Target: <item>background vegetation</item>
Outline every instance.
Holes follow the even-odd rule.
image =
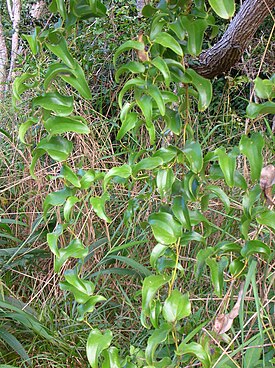
[[[23,2],[20,29],[20,53],[17,58],[13,88],[1,103],[0,162],[0,367],[232,367],[272,367],[274,363],[274,239],[275,217],[272,204],[265,197],[260,184],[262,166],[274,163],[274,76],[272,33],[274,18],[268,16],[240,61],[229,74],[209,81],[200,78],[191,68],[200,52],[218,39],[229,22],[217,16],[214,8],[200,1],[182,1],[147,5],[143,18],[138,15],[135,1],[105,1],[106,10],[99,1],[70,2],[54,1],[38,20],[30,16],[31,3]],[[189,34],[178,20],[182,16],[201,23]],[[8,42],[12,32],[5,6],[1,4],[2,20]],[[226,330],[223,317],[233,320]],[[202,23],[206,31],[197,37]],[[171,37],[164,43],[162,31]]]

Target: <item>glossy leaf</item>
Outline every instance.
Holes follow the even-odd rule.
[[[76,64],[75,68],[71,70],[71,71],[73,75],[67,74],[68,73],[60,74],[60,76],[65,82],[69,83],[72,87],[76,89],[82,97],[88,100],[92,99],[92,95],[86,80],[85,75],[83,70],[79,64]]]
[[[182,123],[180,115],[178,112],[168,108],[167,106],[166,108],[166,112],[164,117],[166,124],[167,128],[171,130],[174,134],[178,135],[181,133]]]
[[[91,131],[90,130],[87,125],[87,122],[82,118],[77,116],[69,117],[52,116],[46,120],[44,124],[45,128],[51,135],[60,134],[71,132],[74,132],[80,134],[87,134]]]
[[[84,259],[88,254],[88,248],[85,248],[82,243],[79,239],[75,239],[71,241],[67,247],[61,248],[59,250],[59,255],[55,257],[54,262],[54,270],[57,274],[58,273],[60,272],[61,268],[68,259],[72,257],[77,259],[80,258]]]
[[[73,97],[71,96],[66,96],[62,95],[57,92],[52,92],[50,93],[45,93],[44,95],[37,97],[32,100],[32,103],[33,107],[40,106],[45,109],[48,110],[52,111],[56,114],[60,116],[67,116],[71,114],[73,110]]]
[[[218,156],[220,166],[224,175],[226,183],[231,187],[235,186],[234,185],[234,175],[236,167],[236,155],[232,150],[228,155],[226,152],[224,147],[223,147],[216,149],[216,151],[215,151]]]
[[[129,164],[124,164],[124,165],[117,167],[113,167],[105,176],[103,181],[103,185],[104,191],[105,191],[108,184],[111,179],[116,176],[122,178],[128,178],[131,176],[132,172],[131,166],[127,165]]]
[[[157,157],[161,159],[163,164],[166,164],[170,162],[174,159],[175,159],[178,153],[177,149],[173,146],[166,146],[168,147],[163,147],[159,149],[154,153],[152,157]]]
[[[133,169],[133,173],[134,175],[138,173],[139,171],[144,170],[151,170],[162,165],[163,163],[163,161],[161,157],[149,157],[143,159],[135,165],[134,165]]]
[[[174,244],[181,235],[182,233],[182,226],[175,220],[171,214],[163,212],[155,213],[150,215],[148,221],[152,229],[155,238],[159,243],[166,244]]]
[[[268,258],[271,252],[271,250],[269,246],[262,242],[258,240],[251,240],[247,241],[241,251],[241,254],[242,256],[247,258],[252,255],[259,253],[263,255],[264,257]]]
[[[73,69],[75,68],[77,63],[75,59],[73,58],[68,49],[67,43],[65,39],[61,34],[59,31],[51,31],[48,37],[48,41],[46,44],[47,48],[58,57],[70,68]]]
[[[136,99],[137,104],[141,110],[147,124],[151,124],[152,122],[152,99],[150,96],[146,95],[142,95],[140,98]]]
[[[154,65],[161,73],[164,79],[166,86],[169,87],[171,81],[170,72],[170,71],[164,59],[158,56],[151,61],[152,65]]]
[[[18,135],[20,140],[23,144],[27,144],[25,140],[25,135],[30,127],[38,123],[38,120],[39,119],[31,117],[33,118],[30,118],[25,122],[20,125]]]
[[[269,101],[263,103],[262,104],[250,103],[249,104],[246,109],[246,113],[249,118],[254,119],[258,117],[259,115],[268,114],[275,114],[275,102]]]
[[[140,78],[133,78],[126,82],[123,87],[118,96],[118,99],[119,107],[122,108],[122,104],[123,98],[126,92],[130,89],[137,87],[137,86],[144,87],[146,84],[145,80],[144,80]]]
[[[235,12],[235,1],[233,0],[209,0],[209,3],[214,11],[215,11],[217,15],[224,19],[228,19],[232,18]]]
[[[211,367],[211,363],[209,355],[203,347],[203,346],[195,342],[188,343],[190,344],[182,343],[180,344],[176,352],[177,355],[181,355],[188,354],[194,355],[202,364],[202,368],[209,368]]]
[[[209,185],[205,187],[205,191],[209,191],[212,194],[218,197],[223,203],[225,207],[227,214],[230,210],[230,201],[227,195],[220,187],[213,185]]]
[[[242,202],[244,214],[245,214],[246,218],[251,218],[252,216],[252,211],[254,204],[258,201],[260,197],[262,192],[260,186],[258,185],[256,185],[243,196],[243,200]]]
[[[80,182],[78,177],[69,166],[64,164],[62,167],[60,172],[60,176],[63,177],[63,178],[74,186],[78,188],[80,188],[81,187]]]
[[[162,95],[160,92],[160,91],[157,86],[153,85],[149,85],[146,90],[147,92],[153,99],[156,103],[159,110],[161,116],[164,116],[165,114],[165,106]]]
[[[40,50],[40,47],[38,34],[40,31],[40,27],[35,27],[35,28],[32,34],[29,35],[25,34],[22,35],[22,38],[26,39],[28,43],[30,48],[33,55],[37,55]]]
[[[150,256],[150,263],[153,268],[156,268],[158,259],[165,253],[168,248],[169,250],[168,246],[164,245],[165,244],[158,243],[153,249]]]
[[[121,361],[120,363],[119,350],[115,347],[111,346],[108,350],[103,351],[102,356],[103,354],[104,360],[104,361],[102,365],[102,368],[122,368]],[[131,368],[131,367],[132,366],[128,367]]]
[[[149,316],[150,312],[150,305],[158,290],[170,280],[170,276],[166,275],[153,275],[146,277],[143,282],[142,291],[142,307],[143,313],[147,316]]]
[[[113,62],[115,65],[119,56],[124,52],[132,49],[136,50],[143,51],[145,46],[143,42],[136,41],[132,40],[129,40],[122,44],[116,51],[114,55]]]
[[[79,321],[83,321],[87,313],[92,313],[94,310],[97,303],[102,302],[106,300],[106,298],[100,295],[94,295],[96,296],[91,296],[85,303],[78,306],[77,309],[79,317],[76,319]]]
[[[199,111],[203,111],[207,109],[212,99],[212,86],[211,81],[201,76],[192,69],[186,69],[186,74],[191,78],[192,82],[191,82],[194,86],[198,92],[199,96],[198,107]]]
[[[159,192],[162,199],[165,198],[166,198],[171,194],[173,182],[174,182],[175,178],[173,171],[171,168],[169,168],[167,169],[159,170],[157,174],[156,179],[157,188]]]
[[[12,86],[13,96],[15,100],[21,101],[21,96],[25,91],[34,87],[37,83],[35,80],[35,78],[37,74],[37,72],[33,72],[35,73],[24,73],[17,77],[15,79]],[[30,81],[33,81],[29,83],[26,82],[30,80]]]
[[[241,153],[242,153],[248,158],[250,165],[250,170],[252,182],[253,181],[259,180],[260,177],[263,164],[263,159],[262,152],[264,145],[264,140],[261,134],[259,133],[255,133],[249,138],[244,135],[241,138],[241,140],[239,146]]]
[[[196,56],[200,54],[202,49],[202,45],[204,33],[208,25],[207,21],[204,19],[194,19],[193,15],[188,15],[186,16],[182,16],[180,17],[181,23],[184,28],[188,34],[188,38],[187,45],[188,53],[192,55],[192,56]]]
[[[267,226],[275,230],[275,211],[273,210],[270,210],[263,212],[259,214],[256,218],[256,219],[259,224]]]
[[[73,191],[69,188],[65,188],[58,191],[49,193],[46,197],[43,203],[43,208],[44,214],[45,216],[47,212],[50,207],[55,206],[60,206],[64,204],[67,198],[73,195]]]
[[[168,48],[175,52],[177,55],[182,56],[183,56],[183,52],[181,47],[179,43],[176,41],[174,37],[169,34],[164,32],[159,32],[154,39],[154,42],[159,44],[166,48]]]
[[[106,192],[100,197],[92,197],[90,200],[90,202],[95,212],[98,216],[100,218],[109,223],[111,222],[111,219],[106,215],[105,208],[105,204],[110,198],[108,193]]]
[[[198,173],[202,170],[203,166],[203,157],[201,147],[199,143],[197,142],[187,142],[182,151],[185,155],[190,164],[190,168],[193,172],[197,174]]]
[[[145,67],[142,63],[134,61],[131,61],[127,63],[118,68],[115,75],[115,80],[118,84],[121,74],[122,74],[126,72],[136,73],[137,74],[141,74],[145,72]]]
[[[64,207],[64,215],[65,221],[69,222],[70,220],[71,211],[74,205],[79,202],[79,198],[78,198],[74,196],[70,196],[66,201]]]
[[[262,79],[259,77],[256,78],[254,82],[255,84],[255,91],[258,97],[262,99],[266,99],[270,100],[275,98],[275,73],[271,79]]]
[[[214,291],[217,296],[220,297],[222,296],[222,292],[224,283],[223,272],[225,268],[228,264],[228,260],[226,257],[222,257],[220,261],[218,263],[215,259],[211,258],[207,258],[205,261],[208,266],[209,266],[210,270],[211,280],[214,287]]]
[[[126,117],[124,121],[123,121],[116,138],[117,140],[121,140],[125,135],[126,133],[134,128],[139,120],[139,115],[135,112],[130,112]]]
[[[165,301],[163,307],[162,313],[165,320],[170,323],[173,323],[182,319],[190,315],[191,313],[191,303],[190,303],[188,294],[183,294],[175,288],[170,295]]]
[[[112,332],[109,330],[102,334],[98,329],[93,329],[90,333],[88,337],[86,348],[87,357],[90,364],[92,368],[98,368],[99,366],[99,358],[101,353],[110,346],[112,339]]]
[[[85,1],[73,1],[71,5],[73,14],[78,18],[83,19],[88,19],[92,17],[100,17],[100,18],[105,16],[107,11],[106,7],[101,1],[97,0],[87,0]]]
[[[96,174],[94,170],[93,169],[89,169],[82,177],[80,180],[80,183],[81,189],[89,189],[94,181],[96,177]]]
[[[49,139],[45,138],[40,141],[37,146],[37,149],[42,150],[43,150],[48,153],[50,157],[56,161],[60,162],[66,160],[69,156],[71,153],[73,149],[73,143],[64,138],[58,136],[56,137],[52,137]]]
[[[183,227],[190,231],[191,229],[191,224],[188,207],[187,206],[185,201],[183,197],[178,196],[176,197],[175,197],[173,201],[172,208],[173,213],[178,220],[179,220]]]
[[[155,330],[149,338],[145,352],[145,356],[147,364],[152,364],[153,366],[155,352],[157,348],[162,342],[166,341],[168,335],[172,328],[172,326],[168,324],[164,323],[161,327]]]

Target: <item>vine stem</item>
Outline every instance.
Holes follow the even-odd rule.
[[[168,296],[170,296],[173,288],[176,277],[177,267],[179,259],[179,254],[180,238],[178,238],[177,242],[175,244],[176,256],[175,267],[174,267],[170,283],[169,284]]]

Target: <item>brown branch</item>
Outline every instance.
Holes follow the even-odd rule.
[[[193,69],[197,71],[203,77],[211,79],[227,71],[236,64],[252,39],[255,33],[267,15],[269,15],[275,6],[275,0],[246,0],[241,7],[239,11],[230,23],[228,28],[220,40],[211,48],[201,54],[199,58],[199,65],[193,66]]]
[[[1,17],[1,14],[0,17],[0,101],[3,100],[5,87],[7,70],[8,60],[8,55],[5,38],[3,28]]]

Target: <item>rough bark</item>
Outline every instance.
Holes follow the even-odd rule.
[[[230,24],[228,28],[220,40],[211,48],[201,54],[199,58],[199,65],[193,66],[194,69],[203,77],[211,79],[227,71],[236,64],[252,39],[256,31],[267,15],[269,15],[275,6],[275,0],[246,0],[241,7],[239,11]]]
[[[8,54],[3,29],[1,15],[0,16],[0,101],[3,99],[4,95],[5,85],[6,81],[6,77],[8,61]]]

